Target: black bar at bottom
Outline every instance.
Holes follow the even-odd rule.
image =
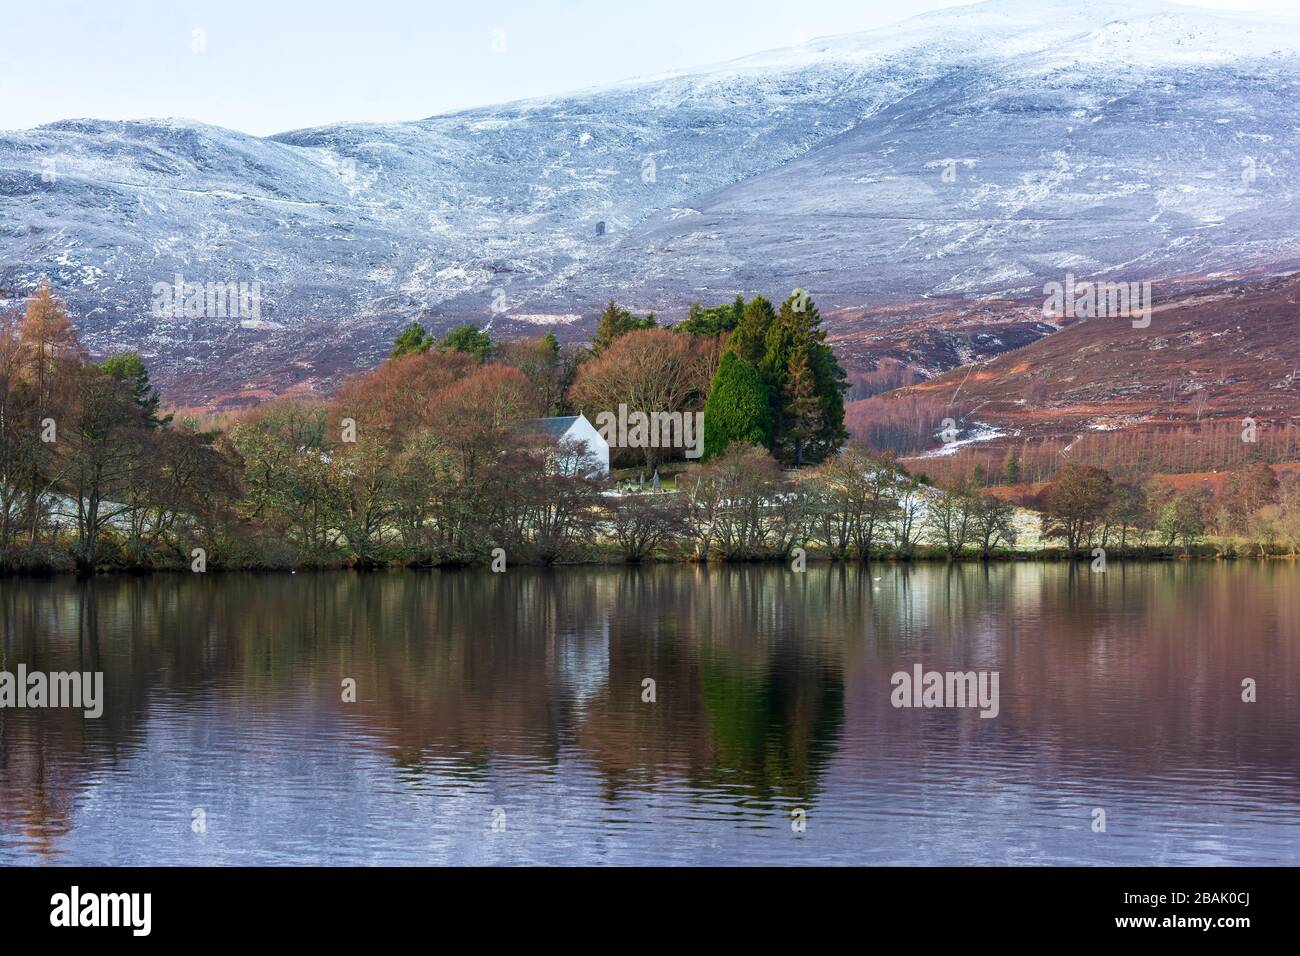
[[[533,937],[558,921],[572,930],[611,929],[651,937],[684,921],[762,938],[769,920],[792,929],[791,919],[854,926],[871,937],[961,941],[1039,939],[1045,929],[1066,940],[1099,936],[1187,940],[1194,936],[1228,944],[1258,930],[1284,931],[1292,916],[1296,868],[983,869],[931,868],[843,869],[429,869],[72,868],[50,867],[0,869],[0,896],[6,916],[6,938],[78,935],[78,942],[165,942],[320,941],[328,945],[402,937],[419,928],[465,928],[488,939],[515,933]]]

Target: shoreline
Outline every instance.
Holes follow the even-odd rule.
[[[345,571],[364,573],[437,570],[444,571],[490,569],[491,558],[476,561],[359,563],[354,561],[308,562],[292,565],[249,564],[228,566],[210,562],[204,571],[195,571],[185,564],[112,564],[89,569],[79,568],[69,553],[69,562],[7,567],[0,563],[0,581],[8,579],[65,577],[136,576],[219,573],[288,574]],[[1034,551],[1001,551],[990,555],[966,554],[952,557],[938,549],[927,548],[907,557],[894,553],[882,553],[866,558],[833,556],[819,552],[807,552],[803,559],[805,566],[868,566],[881,564],[954,565],[1038,563],[1043,564],[1090,564],[1094,560],[1087,551],[1070,556],[1062,549],[1041,549]],[[630,561],[614,556],[596,556],[585,559],[559,561],[511,560],[507,566],[533,569],[632,568],[670,565],[720,567],[791,564],[795,559],[789,554],[740,558],[711,557],[707,559],[659,557]],[[1154,564],[1162,563],[1243,561],[1263,562],[1300,560],[1300,555],[1285,553],[1258,553],[1259,548],[1227,551],[1209,544],[1183,550],[1157,547],[1106,551],[1106,562]]]

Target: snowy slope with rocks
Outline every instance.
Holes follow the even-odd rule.
[[[673,315],[692,300],[808,287],[824,310],[963,296],[1031,296],[1067,272],[1132,281],[1292,268],[1300,261],[1296,187],[1299,160],[1300,27],[1293,21],[1227,15],[1166,4],[997,0],[913,18],[891,29],[829,39],[682,74],[398,124],[329,126],[261,138],[185,121],[67,121],[0,136],[0,298],[15,299],[48,275],[74,306],[84,338],[93,349],[139,348],[167,381],[202,382],[189,390],[213,395],[297,364],[294,379],[321,380],[376,361],[397,327],[419,314],[438,327],[468,319],[524,335],[548,323],[577,335],[604,298]],[[262,308],[257,322],[153,316],[151,289],[181,273],[186,280],[260,282]]]

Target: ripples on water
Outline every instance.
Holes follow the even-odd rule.
[[[1245,563],[1113,566],[1105,576],[1059,565],[815,567],[800,575],[781,567],[606,569],[541,571],[124,578],[0,581],[0,669],[104,670],[107,703],[97,722],[72,711],[0,710],[0,861],[99,864],[562,863],[1149,864],[1300,863],[1300,568]],[[998,670],[1000,716],[981,720],[976,710],[893,709],[889,675],[919,662],[928,670]],[[1241,678],[1258,680],[1258,703],[1241,702]],[[341,702],[343,679],[357,680],[358,702]],[[807,832],[791,831],[793,809],[807,810]],[[1107,832],[1092,833],[1092,809],[1105,809]],[[191,832],[193,809],[206,812],[207,833]],[[656,680],[656,702],[641,701],[645,677]]]

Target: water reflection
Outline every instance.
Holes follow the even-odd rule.
[[[101,720],[83,721],[79,711],[0,710],[0,860],[92,863],[451,862],[929,862],[1299,862],[1300,571],[1285,564],[1112,566],[1106,575],[1055,565],[816,567],[801,575],[774,567],[285,575],[0,581],[0,669],[104,670],[106,701]],[[981,721],[975,711],[893,709],[889,675],[917,663],[931,670],[999,670],[1000,717]],[[1242,678],[1259,681],[1259,703],[1241,703]],[[1092,808],[1107,809],[1108,833],[1091,833]],[[808,811],[807,833],[790,829],[792,809]],[[205,810],[209,832],[192,832],[193,809]],[[343,702],[343,680],[356,680],[357,702]],[[505,831],[490,829],[493,809],[504,812]],[[655,702],[643,701],[645,679],[654,680]]]

